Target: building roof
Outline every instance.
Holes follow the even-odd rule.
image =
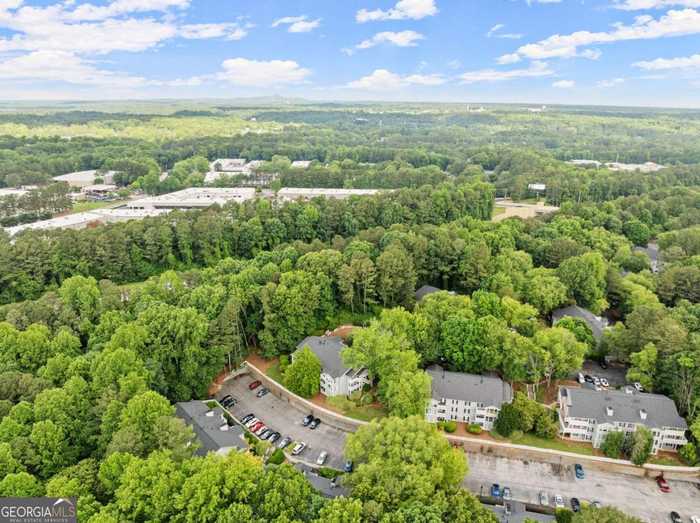
[[[176,415],[192,427],[202,446],[197,450],[197,455],[204,455],[210,451],[217,452],[223,449],[247,450],[248,446],[244,436],[244,429],[239,425],[228,426],[221,407],[210,409],[204,401],[195,401],[176,403]]]
[[[433,293],[442,291],[439,288],[428,285],[424,285],[418,289],[415,293],[415,297],[416,301],[420,301],[426,296]]]
[[[291,164],[291,168],[294,168],[305,169],[309,167],[311,163],[311,161],[307,160],[296,160],[298,161],[293,161]]]
[[[571,388],[561,387],[561,395],[568,407],[568,413],[569,417],[595,420],[598,424],[616,422],[642,424],[650,428],[658,428],[669,427],[687,429],[687,423],[678,413],[676,406],[672,399],[662,395],[636,392],[630,387],[625,390],[618,390],[598,391],[580,388]],[[642,412],[646,413],[643,419]]]
[[[335,378],[342,376],[352,369],[346,366],[342,361],[341,352],[346,346],[341,337],[335,336],[309,336],[300,342],[297,346],[297,351],[307,346],[319,359],[323,368],[323,372]]]
[[[130,208],[138,208],[147,209],[151,208],[162,209],[187,209],[204,208],[209,207],[215,204],[222,205],[233,201],[240,202],[256,198],[255,188],[223,188],[201,187],[194,187],[157,196],[149,197],[131,201],[124,206]]]
[[[9,196],[13,196],[20,197],[30,192],[25,189],[11,188],[0,188],[0,198]]]
[[[576,305],[569,306],[552,311],[552,325],[554,325],[566,316],[582,319],[590,328],[595,339],[600,340],[604,330],[607,326],[607,320],[595,315],[588,310]]]
[[[235,158],[231,159],[227,158],[225,159],[218,159],[214,161],[210,164],[210,168],[215,171],[236,172],[241,172],[246,170],[246,159],[242,158]]]
[[[295,468],[301,472],[317,492],[328,498],[332,498],[349,495],[349,489],[341,485],[339,478],[335,484],[331,479],[321,476],[311,467],[303,463],[295,463]]]
[[[513,397],[512,389],[510,385],[497,377],[454,372],[448,371],[437,365],[432,365],[425,370],[432,377],[431,390],[431,397],[436,400],[442,398],[481,403],[487,406],[494,406],[499,408],[502,404],[511,402]]]
[[[66,182],[72,185],[90,185],[95,183],[95,179],[99,177],[103,179],[104,183],[111,183],[116,172],[114,171],[105,171],[101,172],[97,170],[88,170],[84,171],[81,171],[69,173],[62,175],[53,177],[53,180]]]
[[[526,506],[524,503],[517,501],[510,501],[508,502],[509,513],[506,513],[505,506],[503,505],[486,505],[490,510],[494,512],[499,522],[504,523],[522,523],[529,520],[539,522],[552,522],[556,521],[556,517],[554,515],[544,514],[528,511]]]

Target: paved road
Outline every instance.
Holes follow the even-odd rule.
[[[248,386],[253,380],[248,374],[225,382],[216,399],[229,394],[240,401],[229,411],[232,415],[239,419],[252,412],[269,427],[281,433],[283,437],[288,435],[295,441],[303,441],[307,443],[307,447],[299,457],[314,465],[321,451],[325,450],[330,454],[325,465],[336,468],[341,469],[344,463],[343,452],[347,434],[326,424],[322,423],[314,430],[302,426],[302,420],[308,413],[297,409],[270,393],[260,399],[256,397],[257,390],[250,391]]]
[[[676,509],[685,521],[689,521],[691,516],[700,516],[700,491],[692,483],[669,481],[671,492],[666,494],[660,492],[653,480],[586,469],[583,481],[575,479],[573,467],[515,460],[470,453],[468,457],[470,472],[462,484],[472,492],[488,494],[492,483],[510,487],[514,499],[537,504],[539,492],[543,491],[549,495],[551,505],[553,496],[558,494],[564,497],[565,504],[569,506],[571,497],[577,497],[582,501],[599,501],[604,505],[612,505],[629,514],[634,515],[652,523],[670,522],[669,512]]]

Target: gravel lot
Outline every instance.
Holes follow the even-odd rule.
[[[314,465],[321,451],[326,450],[329,454],[325,466],[341,469],[345,461],[343,457],[343,451],[347,434],[326,424],[322,423],[314,430],[302,426],[302,420],[309,413],[298,410],[286,402],[270,393],[260,399],[255,396],[259,389],[251,390],[247,387],[253,380],[249,375],[243,375],[224,384],[216,399],[220,399],[228,393],[240,401],[229,411],[233,416],[239,419],[252,412],[269,427],[281,433],[282,437],[289,436],[295,441],[303,441],[307,443],[307,447],[299,457],[310,464]]]
[[[627,513],[653,523],[670,521],[669,512],[676,509],[685,521],[689,521],[691,516],[700,516],[700,491],[692,484],[687,482],[669,481],[671,492],[665,494],[660,492],[654,480],[607,473],[585,468],[585,480],[576,480],[573,467],[534,462],[526,462],[470,453],[468,457],[470,472],[462,485],[479,495],[482,488],[484,494],[488,495],[492,483],[510,487],[514,499],[537,504],[540,490],[547,493],[552,505],[552,496],[560,494],[568,508],[571,497],[577,497],[582,501],[599,501],[604,505],[613,505]]]

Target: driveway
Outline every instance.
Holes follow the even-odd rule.
[[[700,491],[691,482],[669,481],[671,493],[661,493],[652,479],[608,473],[585,468],[585,480],[576,480],[572,466],[566,466],[501,458],[480,454],[468,453],[469,473],[462,484],[474,493],[488,495],[492,483],[511,487],[513,499],[529,503],[538,504],[539,491],[547,494],[552,506],[552,497],[558,494],[564,497],[565,505],[570,508],[570,497],[577,497],[582,501],[599,501],[604,505],[611,505],[651,523],[670,521],[669,514],[672,510],[679,512],[684,521],[689,521],[691,516],[700,516]]]
[[[257,398],[256,394],[259,389],[249,390],[248,386],[254,379],[248,375],[243,375],[225,382],[216,397],[219,399],[228,394],[239,400],[237,404],[228,411],[239,420],[248,414],[252,413],[269,427],[281,433],[282,437],[289,436],[295,441],[304,441],[308,445],[299,458],[314,466],[321,451],[326,450],[329,454],[325,466],[341,469],[345,461],[343,454],[347,434],[326,424],[322,423],[314,430],[302,426],[302,420],[309,413],[297,409],[285,401],[270,393],[261,398]],[[292,445],[286,449],[291,451]]]
[[[603,369],[598,362],[590,360],[586,360],[582,367],[584,374],[588,374],[592,376],[596,376],[600,378],[606,378],[612,388],[620,387],[628,384],[626,377],[627,368],[623,366],[613,365],[609,365],[607,369]]]

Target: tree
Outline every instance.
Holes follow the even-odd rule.
[[[598,313],[606,307],[605,297],[607,265],[600,252],[591,252],[565,259],[557,270],[557,274],[562,282],[568,289],[569,294],[580,306],[590,309],[593,313]]]
[[[385,249],[378,258],[376,267],[378,275],[377,291],[382,300],[384,306],[391,306],[402,305],[410,308],[414,302],[414,293],[416,282],[416,276],[413,262],[404,248],[398,243],[394,243]]]
[[[0,482],[0,497],[35,497],[42,496],[44,492],[44,488],[40,482],[33,476],[26,472],[19,472],[6,475]]]
[[[574,514],[570,523],[642,523],[642,520],[625,514],[614,507],[603,507],[599,508],[591,506],[584,505],[579,512]]]
[[[572,332],[578,341],[586,344],[590,353],[596,348],[597,343],[594,337],[591,329],[583,319],[569,316],[566,316],[556,323],[556,326],[564,328]]]
[[[436,494],[456,492],[467,470],[466,460],[462,452],[453,448],[434,426],[426,422],[419,415],[403,419],[391,417],[376,421],[361,427],[347,438],[345,456],[355,463],[355,471],[345,480],[352,490],[352,496],[365,502],[381,503],[385,509],[391,510],[408,501],[429,504]]]
[[[310,398],[314,396],[319,392],[320,386],[320,375],[322,368],[321,363],[319,359],[307,345],[294,354],[293,362],[287,368],[284,373],[284,385],[296,394],[306,398]]]
[[[52,421],[47,420],[45,421],[39,421],[34,424],[30,436],[30,440],[33,445],[39,460],[37,468],[40,476],[46,478],[57,473],[64,467],[71,463],[75,458],[75,449],[70,449],[68,440],[62,429]]]
[[[632,440],[632,447],[630,455],[630,459],[635,465],[640,466],[644,464],[651,454],[653,443],[653,436],[650,430],[645,427],[639,426],[634,432]]]
[[[658,352],[654,343],[649,343],[640,351],[630,355],[631,367],[628,371],[626,377],[629,382],[638,382],[643,386],[645,390],[649,391],[653,390],[654,380],[657,369]]]
[[[601,444],[601,450],[607,457],[619,459],[623,456],[623,450],[625,439],[625,433],[621,431],[611,431],[606,434]]]
[[[331,500],[324,505],[319,514],[318,523],[362,523],[362,503],[356,499],[341,497],[331,499]]]
[[[418,369],[399,373],[397,373],[388,378],[389,382],[386,388],[385,399],[386,405],[392,416],[405,417],[424,414],[429,399],[431,394],[431,379],[428,374]]]
[[[552,377],[559,378],[563,378],[582,367],[583,361],[588,349],[586,345],[578,341],[572,332],[559,326],[539,331],[535,334],[534,341],[548,355],[544,374],[549,381]]]
[[[513,404],[503,404],[501,407],[494,423],[494,429],[501,435],[508,438],[513,432],[520,429],[521,423],[519,410]]]
[[[259,475],[255,488],[251,493],[249,502],[257,518],[263,521],[291,521],[302,520],[313,517],[314,500],[317,495],[302,473],[289,464],[281,464],[283,465],[266,468],[263,474]],[[317,502],[316,507],[320,506]]]

